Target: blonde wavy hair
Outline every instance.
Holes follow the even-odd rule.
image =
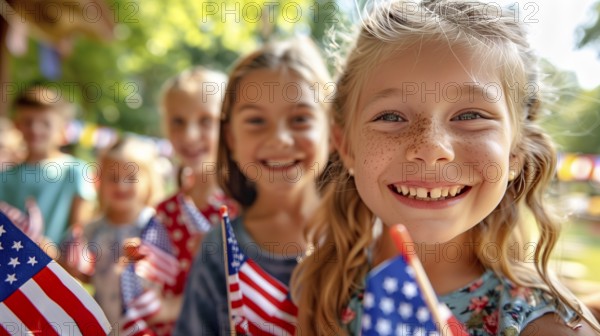
[[[555,299],[577,312],[577,316],[570,324],[575,324],[583,318],[596,330],[600,329],[585,307],[564,287],[552,279],[548,266],[549,257],[558,239],[560,227],[550,214],[543,200],[544,193],[554,174],[557,158],[551,140],[536,123],[542,111],[542,97],[539,90],[531,90],[531,85],[539,85],[537,61],[526,40],[524,30],[513,12],[503,7],[501,11],[491,12],[489,4],[470,1],[434,0],[421,2],[397,1],[380,3],[362,16],[359,31],[341,68],[332,109],[333,122],[342,132],[348,148],[352,148],[350,133],[352,122],[356,117],[359,93],[366,78],[379,62],[393,53],[423,41],[433,41],[473,51],[485,61],[495,60],[511,115],[511,126],[515,131],[512,152],[520,155],[519,175],[509,184],[503,198],[495,210],[472,230],[473,240],[478,243],[475,253],[482,265],[522,286],[540,288],[552,294]],[[374,238],[373,227],[375,216],[360,198],[353,179],[339,159],[325,175],[327,183],[322,206],[307,230],[308,242],[315,244],[315,251],[298,266],[292,277],[292,295],[299,308],[298,321],[303,333],[313,335],[321,334],[333,327],[338,333],[340,313],[354,292],[358,290],[368,270],[367,252]],[[526,235],[526,224],[523,218],[524,211],[530,211],[537,224],[539,235],[535,241],[535,267],[528,266],[523,256],[511,253],[510,245],[524,246],[530,241]],[[493,260],[483,250],[490,242],[499,247],[502,254]]]
[[[298,37],[282,41],[273,41],[243,57],[236,63],[230,73],[221,112],[221,121],[219,137],[219,146],[217,162],[217,177],[220,185],[226,193],[244,207],[250,207],[256,198],[256,190],[252,182],[247,179],[233,159],[225,138],[225,128],[228,127],[235,102],[239,99],[239,92],[241,80],[255,71],[264,69],[289,71],[315,88],[315,98],[324,111],[329,111],[328,97],[330,97],[335,86],[331,79],[329,72],[318,48],[312,40],[308,38]]]

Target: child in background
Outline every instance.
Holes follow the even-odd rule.
[[[174,284],[164,284],[163,294],[171,307],[170,320],[174,323],[179,315],[185,283],[200,241],[204,233],[220,222],[219,209],[223,204],[229,205],[235,215],[237,205],[227,198],[217,184],[216,177],[216,163],[219,128],[219,116],[222,94],[226,81],[226,76],[218,72],[201,67],[196,67],[185,71],[165,83],[162,98],[161,107],[166,134],[172,145],[181,165],[177,175],[179,191],[157,205],[157,217],[167,230],[173,247],[174,253],[179,262],[180,271]]]
[[[0,171],[2,171],[21,162],[23,158],[24,147],[22,147],[22,140],[21,136],[9,119],[5,117],[0,117]]]
[[[31,239],[39,245],[51,258],[55,259],[59,256],[57,248],[45,248],[54,244],[43,236],[44,226],[43,216],[34,198],[25,199],[24,211],[3,201],[0,201],[0,210],[20,229]],[[9,118],[0,117],[0,172],[9,168],[13,167],[22,162],[25,151],[21,135]]]
[[[513,12],[505,8],[491,16],[486,2],[435,0],[419,2],[399,1],[383,2],[363,18],[357,40],[348,54],[344,69],[339,78],[333,106],[333,138],[342,159],[335,163],[338,170],[330,175],[322,206],[307,235],[317,252],[307,257],[294,272],[292,293],[299,310],[299,327],[303,335],[342,334],[359,335],[361,326],[363,285],[368,271],[399,253],[387,230],[389,226],[400,223],[405,225],[415,241],[416,252],[439,298],[469,330],[469,335],[592,335],[600,329],[586,309],[561,285],[553,280],[548,269],[548,259],[558,237],[559,226],[550,216],[542,199],[556,166],[556,154],[548,136],[535,124],[541,113],[541,100],[538,83],[537,67],[521,26]],[[522,217],[525,210],[532,213],[541,235],[535,241],[535,257],[531,256],[524,235],[528,222]],[[379,235],[373,226],[378,217],[383,224]]]
[[[139,238],[142,232],[154,218],[155,212],[152,206],[161,197],[162,187],[161,179],[156,172],[156,152],[152,145],[132,138],[123,138],[107,149],[99,158],[100,175],[98,192],[101,217],[85,226],[83,234],[86,246],[94,262],[94,271],[89,279],[81,278],[92,283],[95,289],[95,297],[116,332],[123,327],[122,323],[126,309],[123,299],[121,276],[126,260],[122,247],[129,239]]]
[[[325,100],[329,74],[315,45],[309,40],[292,40],[270,44],[242,58],[231,72],[221,115],[222,120],[219,144],[218,170],[219,182],[226,192],[244,207],[240,216],[231,223],[241,249],[269,274],[286,286],[299,257],[306,246],[301,232],[320,201],[316,181],[327,162],[329,148],[328,137],[329,119],[326,112]],[[229,334],[227,294],[221,230],[219,226],[205,236],[191,272],[184,297],[184,305],[175,330],[176,335]]]
[[[69,227],[82,223],[91,218],[95,193],[90,180],[86,180],[84,162],[61,152],[60,147],[63,142],[63,132],[67,123],[71,120],[73,107],[62,98],[61,92],[42,86],[34,86],[24,90],[14,103],[14,122],[17,129],[21,132],[27,151],[24,162],[14,165],[0,173],[0,200],[5,202],[25,212],[26,199],[33,198],[41,210],[45,225],[44,235],[52,242],[59,243]]]

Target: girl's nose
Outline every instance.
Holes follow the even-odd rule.
[[[132,181],[128,181],[128,179],[124,176],[119,176],[118,180],[115,180],[114,185],[116,190],[121,191],[123,191],[127,189],[129,183],[132,183]]]
[[[286,125],[280,125],[274,129],[271,133],[268,140],[269,145],[275,148],[285,148],[293,145],[294,141],[292,132]]]
[[[200,126],[195,124],[196,123],[189,123],[186,127],[184,131],[185,139],[189,141],[196,141],[200,138],[202,133],[201,130]]]
[[[439,163],[450,162],[454,160],[455,155],[452,143],[452,137],[444,127],[435,124],[435,122],[431,122],[427,127],[423,127],[419,129],[420,133],[416,134],[408,146],[406,156],[409,161],[423,163],[429,167],[434,166]]]

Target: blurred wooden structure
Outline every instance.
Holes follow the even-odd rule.
[[[88,37],[104,41],[112,40],[116,19],[105,0],[0,0],[0,94],[0,116],[7,114],[10,102],[5,91],[10,80],[9,57],[11,57],[7,46],[11,25],[25,25],[27,35],[51,45],[55,48],[63,59],[69,56],[73,39],[78,35],[82,34]]]

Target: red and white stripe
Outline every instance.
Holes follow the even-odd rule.
[[[29,335],[33,334],[54,335],[95,335],[108,334],[111,328],[110,324],[97,304],[85,290],[63,269],[52,260],[50,263],[0,304],[0,335]]]
[[[175,284],[178,275],[180,270],[178,261],[174,256],[151,244],[142,242],[139,248],[139,253],[145,256],[135,264],[135,271],[137,275],[147,280],[161,284],[166,284],[171,285]]]
[[[252,335],[294,335],[297,309],[288,297],[288,288],[264,271],[252,259],[247,259],[245,263],[241,266],[238,273],[229,277],[232,311],[234,316],[243,316],[242,320],[236,321],[236,327],[248,332]],[[247,322],[247,329],[242,324]]]
[[[161,304],[160,300],[154,291],[148,290],[130,303],[121,323],[122,327],[122,331],[124,335],[134,336],[143,335],[154,335],[154,333],[147,324],[145,320],[149,318],[160,310]]]

